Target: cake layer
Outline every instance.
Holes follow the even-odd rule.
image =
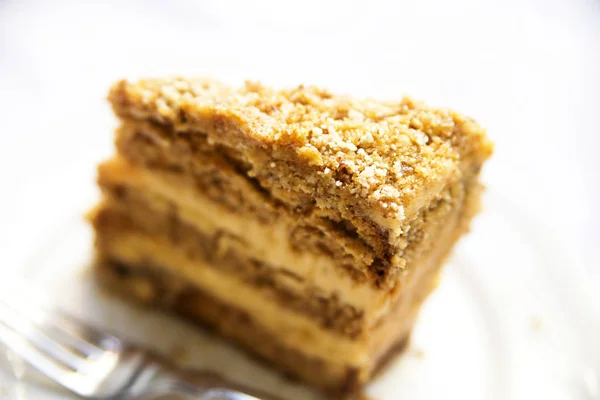
[[[199,264],[197,260],[192,260],[190,254],[167,241],[161,243],[139,232],[132,235],[125,228],[107,232],[97,230],[98,243],[108,239],[110,246],[98,245],[99,271],[106,270],[102,265],[112,265],[123,275],[116,281],[123,281],[122,289],[140,300],[174,309],[217,329],[220,333],[235,340],[248,350],[268,360],[283,370],[315,386],[339,394],[354,390],[370,380],[383,363],[391,358],[408,336],[420,305],[435,286],[439,269],[453,244],[467,228],[472,215],[478,208],[479,189],[476,184],[470,186],[460,203],[453,207],[453,212],[437,224],[436,244],[420,255],[420,263],[413,268],[407,269],[404,278],[415,286],[404,286],[398,301],[393,304],[362,339],[345,338],[325,329],[316,321],[305,316],[295,314],[286,306],[236,276],[228,276],[225,269],[220,270],[218,265]],[[118,284],[113,280],[108,284],[114,289]]]
[[[205,197],[203,192],[188,184],[178,173],[141,169],[119,159],[115,159],[101,166],[99,180],[107,198],[115,205],[122,203],[126,208],[122,211],[130,218],[134,218],[143,229],[154,234],[176,231],[182,224],[189,225],[186,233],[177,235],[192,241],[194,237],[201,237],[196,240],[198,252],[202,243],[208,246],[205,250],[210,253],[215,249],[202,238],[219,236],[232,239],[227,241],[228,246],[245,255],[245,257],[286,272],[290,277],[295,276],[298,289],[322,293],[323,297],[339,299],[335,302],[345,309],[341,314],[353,317],[346,321],[354,328],[344,327],[353,335],[373,325],[400,296],[401,290],[412,290],[420,283],[408,272],[418,268],[422,257],[426,257],[432,246],[439,246],[442,230],[446,227],[454,228],[456,217],[464,211],[466,195],[477,198],[480,186],[472,182],[457,184],[424,215],[407,236],[410,243],[403,256],[410,262],[391,290],[377,288],[356,278],[355,274],[349,274],[347,268],[341,268],[335,257],[312,248],[299,248],[292,243],[290,232],[294,230],[294,224],[281,218],[277,223],[266,224],[257,220],[253,214],[234,215],[219,204]],[[470,208],[467,221],[477,211]]]
[[[341,263],[351,264],[358,274],[369,274],[369,268],[387,271],[390,257],[391,247],[382,236],[361,237],[351,225],[344,223],[342,219],[333,220],[327,215],[323,216],[311,203],[303,206],[296,205],[292,208],[272,196],[255,180],[247,175],[247,167],[231,156],[226,148],[209,143],[207,137],[202,135],[191,136],[180,133],[176,135],[166,132],[162,128],[147,122],[125,121],[117,131],[116,145],[120,154],[132,164],[157,170],[178,171],[187,176],[190,183],[200,188],[204,195],[222,204],[232,213],[255,215],[261,222],[268,223],[283,220],[294,227],[292,235],[299,237],[293,242],[294,247],[302,248],[308,245],[325,249]]]
[[[103,260],[112,260],[143,272],[147,269],[158,270],[162,273],[174,276],[176,280],[181,282],[181,291],[188,286],[196,287],[223,301],[243,310],[251,315],[264,326],[282,335],[282,339],[288,346],[299,348],[305,352],[332,362],[352,365],[360,369],[361,376],[370,374],[377,358],[381,357],[393,344],[399,333],[407,331],[412,324],[419,306],[436,284],[439,268],[453,244],[467,227],[477,204],[478,192],[473,190],[465,196],[461,206],[455,208],[456,212],[445,218],[436,237],[436,244],[419,256],[420,263],[413,268],[407,270],[404,276],[406,284],[401,287],[402,296],[385,312],[385,318],[379,319],[364,335],[354,338],[341,336],[307,314],[298,313],[281,299],[273,296],[273,291],[266,285],[259,287],[251,284],[244,274],[234,273],[216,263],[206,262],[184,246],[177,246],[165,236],[150,235],[136,228],[119,225],[119,221],[124,222],[125,218],[117,218],[115,223],[103,224],[94,218],[97,234],[98,256]]]
[[[250,257],[266,264],[276,266],[304,279],[307,283],[317,286],[329,295],[335,294],[343,303],[351,306],[364,313],[383,308],[389,300],[387,293],[361,280],[344,265],[343,260],[335,259],[325,252],[300,250],[289,239],[294,226],[283,220],[270,224],[265,224],[255,218],[254,214],[235,215],[225,207],[206,197],[203,192],[190,185],[181,174],[146,170],[131,165],[121,159],[114,159],[101,165],[99,171],[99,182],[107,196],[112,196],[116,203],[127,191],[130,196],[136,196],[156,213],[156,217],[144,219],[149,223],[159,218],[161,214],[176,215],[179,220],[184,221],[206,235],[213,236],[223,232],[238,238],[247,244],[244,249]]]
[[[194,141],[196,137],[206,137],[208,142],[222,147],[227,155],[274,198],[291,208],[317,209],[319,214],[352,227],[366,243],[376,242],[383,237],[393,248],[402,248],[412,220],[450,185],[479,167],[491,154],[492,147],[482,129],[472,120],[447,110],[434,109],[408,99],[398,102],[379,102],[334,95],[322,89],[301,86],[295,89],[276,91],[256,83],[248,83],[240,89],[232,89],[215,81],[174,79],[145,79],[136,83],[121,81],[113,86],[109,98],[117,114],[123,119],[146,120],[162,126],[163,132],[182,141]]]
[[[166,240],[146,235],[142,232],[115,229],[98,232],[98,252],[101,259],[115,261],[133,268],[147,269],[152,268],[177,277],[183,289],[187,286],[197,287],[211,295],[248,313],[263,325],[282,336],[281,340],[290,347],[301,348],[307,353],[322,357],[332,362],[355,365],[362,365],[369,361],[364,338],[358,339],[349,338],[327,329],[322,328],[318,321],[305,314],[298,313],[289,308],[289,304],[277,298],[270,285],[254,286],[243,277],[220,270],[218,265],[213,265],[186,253],[185,249],[175,248]]]
[[[364,382],[360,378],[360,372],[356,367],[329,362],[318,356],[306,354],[302,349],[294,348],[282,342],[280,333],[272,331],[256,321],[253,316],[196,288],[192,288],[178,281],[171,276],[150,269],[132,268],[116,263],[105,262],[97,265],[96,271],[101,283],[109,290],[137,301],[141,304],[154,307],[158,306],[176,311],[192,320],[213,328],[221,334],[241,344],[245,349],[276,366],[281,371],[298,378],[318,388],[324,390],[334,398],[345,398],[356,393]],[[397,340],[384,356],[380,357],[374,370],[380,370],[384,364],[405,348],[410,334],[406,333]]]
[[[352,271],[355,278],[371,280],[381,287],[392,288],[396,283],[396,276],[407,266],[405,252],[415,251],[407,248],[409,236],[415,236],[415,227],[421,227],[426,214],[431,219],[431,214],[440,203],[453,205],[461,200],[449,198],[458,188],[474,184],[478,175],[478,167],[466,173],[460,181],[450,183],[427,207],[423,207],[418,214],[405,229],[401,248],[392,246],[380,235],[365,237],[342,219],[333,220],[321,214],[318,208],[302,209],[290,209],[284,206],[244,173],[244,167],[239,167],[221,147],[210,145],[204,135],[170,134],[150,123],[124,122],[117,135],[117,147],[122,155],[131,163],[158,171],[171,171],[170,181],[178,180],[183,185],[197,186],[203,195],[222,204],[232,213],[254,216],[266,225],[276,220],[288,226],[291,245],[296,249],[324,252],[337,260],[337,265]]]
[[[208,266],[253,287],[278,303],[284,305],[290,312],[305,315],[322,328],[350,338],[356,338],[366,330],[363,312],[348,304],[343,303],[335,292],[327,292],[286,269],[252,258],[247,250],[248,245],[243,238],[219,230],[211,236],[180,220],[174,214],[156,212],[132,193],[121,193],[120,202],[110,198],[93,216],[93,223],[97,233],[97,247],[101,254],[111,254],[124,235],[135,235],[139,232],[145,236],[170,245],[187,255],[193,261],[198,261],[200,269]]]
[[[403,349],[420,305],[435,286],[439,269],[453,244],[467,227],[470,217],[469,212],[476,209],[477,196],[469,196],[462,212],[455,214],[441,233],[439,244],[423,259],[423,263],[415,272],[419,274],[418,279],[428,290],[423,289],[417,292],[406,292],[406,302],[399,302],[389,312],[386,319],[373,328],[369,337],[361,341],[349,341],[324,334],[309,321],[291,323],[288,310],[276,308],[272,301],[261,302],[255,293],[248,292],[248,286],[243,283],[238,287],[226,278],[219,277],[218,273],[211,279],[198,279],[198,274],[188,275],[181,268],[191,271],[199,266],[184,267],[187,263],[184,259],[178,260],[164,254],[173,252],[171,245],[165,245],[164,251],[151,251],[130,238],[124,240],[118,239],[120,250],[112,251],[101,246],[99,250],[100,260],[96,269],[103,275],[109,275],[108,287],[145,303],[173,309],[216,329],[225,336],[234,339],[248,350],[273,363],[281,369],[315,386],[336,394],[351,393],[373,377],[395,354]],[[98,236],[112,239],[124,234],[125,230],[103,233],[100,229]],[[166,261],[178,263],[178,268],[167,266]],[[154,243],[149,237],[141,242]],[[355,357],[359,354],[368,354],[368,357]],[[163,257],[156,257],[157,253],[163,253]],[[212,266],[206,265],[203,269],[208,270]]]

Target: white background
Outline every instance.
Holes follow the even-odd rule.
[[[474,266],[454,269],[427,307],[443,312],[426,313],[418,332],[432,334],[442,325],[464,339],[457,353],[437,335],[428,342],[436,349],[428,352],[427,373],[419,374],[410,361],[402,382],[446,378],[453,382],[457,376],[446,374],[448,363],[469,360],[462,347],[485,348],[469,338],[469,326],[457,324],[456,311],[464,310],[464,322],[479,315],[471,311],[486,294],[494,304],[506,307],[493,333],[506,334],[512,347],[495,346],[505,355],[512,351],[515,361],[509,369],[530,395],[517,398],[551,398],[554,385],[541,397],[534,382],[546,382],[545,365],[564,365],[559,356],[569,354],[561,329],[569,326],[521,302],[526,291],[537,299],[546,263],[549,277],[561,276],[554,268],[570,269],[581,263],[587,268],[593,293],[600,294],[600,15],[600,0],[446,0],[341,2],[228,1],[20,1],[0,0],[0,272],[0,280],[31,262],[32,255],[50,251],[56,241],[48,232],[64,232],[81,210],[95,202],[94,177],[97,162],[111,154],[114,120],[104,98],[111,83],[118,78],[179,74],[208,75],[233,83],[249,77],[273,85],[320,84],[338,92],[392,99],[407,93],[435,105],[451,107],[476,118],[489,131],[497,150],[483,173],[492,200],[507,207],[513,219],[528,219],[522,225],[507,221],[511,227],[537,224],[540,239],[533,247],[531,233],[502,228],[502,214],[485,213],[476,223],[489,227],[468,240],[467,251],[490,253]],[[50,281],[62,262],[82,249],[71,238],[55,250],[67,256],[38,264],[39,279]],[[549,291],[542,304],[556,310],[575,309],[561,303],[568,298],[588,299],[567,294],[577,285],[563,283],[563,290]],[[485,292],[473,303],[470,291],[452,282],[468,269],[488,283],[476,288]],[[530,324],[532,315],[542,315],[545,339],[536,333],[535,340],[523,334]],[[584,368],[562,371],[584,381]],[[591,343],[580,336],[583,353]],[[440,366],[439,374],[431,373],[431,365]],[[539,253],[522,258],[530,248]],[[556,391],[553,398],[564,398]]]

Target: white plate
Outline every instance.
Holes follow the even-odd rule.
[[[377,399],[437,399],[450,398],[473,399],[594,399],[600,396],[598,386],[600,354],[597,315],[588,296],[582,269],[547,232],[493,192],[487,192],[485,210],[475,222],[471,233],[459,245],[445,269],[441,285],[424,306],[409,349],[367,389]],[[313,398],[314,393],[298,384],[287,382],[219,339],[173,317],[153,312],[140,310],[96,292],[88,270],[91,254],[91,232],[80,216],[88,205],[89,196],[83,196],[70,207],[72,216],[51,232],[39,236],[39,249],[15,275],[26,280],[67,311],[167,353],[186,349],[187,355],[180,360],[183,364],[216,369],[240,381],[279,393],[291,399]],[[36,377],[28,373],[23,377],[23,364],[13,358],[10,365],[6,365],[0,383],[0,399],[42,399],[69,398],[66,393],[30,385],[24,380]]]

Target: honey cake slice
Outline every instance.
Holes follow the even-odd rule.
[[[482,165],[492,152],[492,146],[483,129],[471,119],[448,110],[436,109],[408,98],[385,102],[335,95],[314,86],[277,90],[250,81],[238,89],[207,79],[166,78],[116,82],[108,97],[121,123],[116,132],[116,156],[100,165],[98,181],[104,197],[91,218],[96,234],[99,276],[137,301],[173,309],[214,328],[285,371],[331,393],[344,394],[355,390],[368,382],[385,361],[406,343],[421,304],[435,287],[442,263],[477,211],[481,189],[479,174]]]

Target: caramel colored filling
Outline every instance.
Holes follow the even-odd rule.
[[[461,210],[466,189],[464,185],[457,185],[425,215],[409,234],[410,243],[404,256],[410,261],[392,291],[362,283],[349,262],[337,259],[320,246],[311,247],[311,235],[298,236],[291,221],[286,219],[271,223],[263,223],[252,214],[231,214],[226,207],[204,196],[202,192],[192,185],[179,173],[143,169],[136,167],[121,159],[115,159],[100,167],[100,182],[107,197],[114,205],[125,201],[123,196],[136,197],[137,204],[122,212],[132,214],[141,213],[145,205],[150,208],[145,215],[136,219],[146,225],[145,229],[150,230],[149,225],[155,224],[151,231],[157,233],[175,230],[169,225],[170,221],[183,221],[206,238],[224,234],[237,240],[230,240],[229,245],[253,260],[286,271],[291,276],[301,277],[297,280],[299,290],[313,291],[317,287],[326,297],[339,299],[339,303],[350,307],[367,328],[373,325],[399,297],[403,290],[412,290],[418,282],[410,279],[408,271],[419,268],[420,259],[437,243],[433,240],[446,225],[454,226],[448,218]],[[477,184],[467,188],[475,192],[479,191]],[[353,336],[361,329],[351,328]]]

